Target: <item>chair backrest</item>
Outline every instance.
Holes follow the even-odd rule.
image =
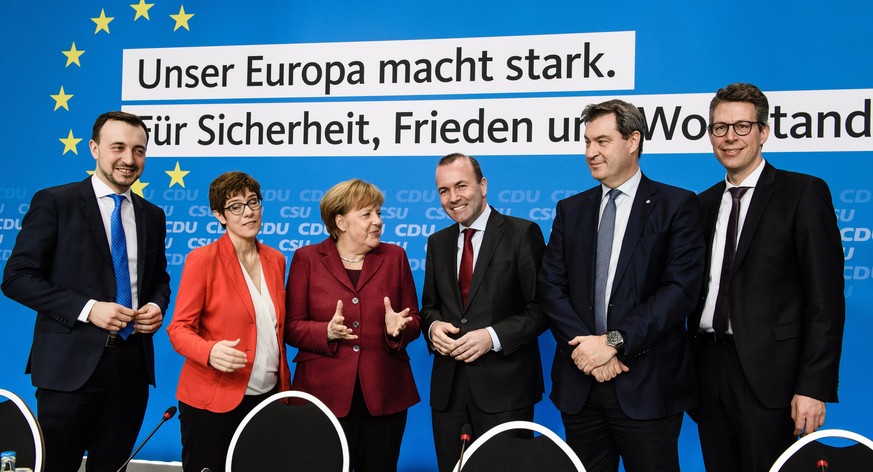
[[[826,470],[834,472],[844,471],[869,470],[873,461],[873,441],[857,433],[838,429],[828,429],[814,432],[800,439],[783,452],[771,468],[769,472],[815,471],[822,470],[819,465],[819,461],[827,462]],[[833,446],[823,443],[819,440],[827,437],[832,437],[848,439],[855,443],[848,446]]]
[[[18,395],[0,388],[0,450],[12,450],[16,452],[16,467],[30,467],[36,472],[41,472],[43,468],[45,448],[42,433],[36,418],[25,402]]]
[[[499,425],[491,429],[473,442],[463,456],[462,470],[466,472],[493,471],[511,472],[515,471],[524,472],[546,471],[551,472],[585,472],[584,467],[577,455],[559,436],[549,429],[539,424],[525,421],[511,421]],[[518,429],[529,430],[540,435],[533,438],[522,439],[505,432]],[[452,469],[457,471],[459,463]]]
[[[232,438],[226,460],[226,470],[242,472],[254,470],[261,472],[293,470],[303,472],[346,472],[349,468],[349,450],[345,435],[335,415],[317,398],[307,393],[298,391],[287,391],[272,395],[258,405],[243,419]]]

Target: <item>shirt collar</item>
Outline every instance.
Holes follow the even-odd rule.
[[[487,224],[489,218],[492,211],[490,206],[486,204],[484,210],[479,216],[469,227],[478,231],[485,231]],[[459,229],[462,233],[467,227],[462,224],[459,223]]]
[[[95,175],[91,175],[91,183],[94,190],[96,196],[103,197],[116,194],[117,193]],[[125,192],[121,194],[125,196],[127,200],[132,202],[131,195],[131,190],[128,188]]]
[[[748,187],[755,188],[757,183],[759,180],[764,168],[766,164],[766,162],[763,158],[760,164],[757,166],[755,170],[740,183],[740,185],[734,185],[727,179],[727,175],[725,178],[726,185],[725,192],[727,192],[729,188],[736,187]]]
[[[623,194],[631,197],[635,196],[642,177],[641,169],[639,167],[634,175],[618,187],[616,188]],[[611,189],[611,188],[601,183],[602,193],[602,198],[606,198],[607,194]]]

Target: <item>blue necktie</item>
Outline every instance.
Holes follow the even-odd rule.
[[[621,194],[621,190],[611,189],[607,194],[609,199],[603,212],[597,234],[597,240],[595,270],[594,301],[595,325],[595,334],[605,334],[607,330],[607,292],[608,273],[612,252],[615,224],[616,208],[615,199]]]
[[[111,196],[115,202],[115,206],[111,218],[111,251],[115,276],[116,286],[116,303],[132,309],[132,299],[126,240],[121,217],[122,202],[127,198],[123,195],[112,194]],[[130,322],[118,332],[122,339],[126,339],[133,331],[134,322]]]

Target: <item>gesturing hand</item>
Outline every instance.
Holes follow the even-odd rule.
[[[329,341],[340,340],[338,339],[353,340],[358,338],[358,336],[353,334],[353,330],[344,325],[344,318],[342,314],[343,304],[341,300],[338,300],[335,313],[329,322],[327,328],[327,336]]]
[[[240,338],[234,341],[222,340],[213,345],[209,357],[209,364],[214,368],[222,372],[233,372],[238,369],[245,367],[247,359],[245,353],[234,348],[240,343]]]
[[[388,296],[384,297],[385,315],[385,321],[387,332],[391,337],[397,337],[406,326],[411,319],[409,315],[410,309],[406,308],[400,312],[395,312],[392,307]]]

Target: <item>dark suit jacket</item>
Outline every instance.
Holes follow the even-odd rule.
[[[542,398],[543,387],[542,370],[537,337],[546,329],[545,320],[536,301],[536,278],[544,247],[543,237],[539,226],[529,221],[500,214],[492,208],[474,269],[466,308],[462,306],[457,274],[457,246],[459,226],[454,224],[430,236],[428,240],[425,279],[422,300],[423,331],[426,337],[432,323],[443,320],[461,329],[457,338],[471,331],[492,326],[502,346],[499,352],[490,351],[466,366],[472,396],[480,409],[491,413],[532,406]],[[434,355],[430,400],[433,409],[444,410],[448,404],[457,361],[448,356]]]
[[[370,413],[377,416],[397,413],[420,401],[413,377],[406,346],[419,336],[418,299],[408,260],[403,249],[393,244],[382,243],[367,254],[357,286],[352,285],[332,238],[319,243],[296,250],[291,263],[286,290],[286,342],[300,350],[294,359],[296,366],[292,388],[313,394],[325,403],[337,417],[345,417],[350,409],[356,378],[360,379],[361,389]],[[394,310],[410,309],[410,320],[398,339],[391,339],[386,333],[384,297],[388,296]],[[342,300],[344,323],[359,337],[355,340],[327,342],[327,326],[336,311],[337,300]]]
[[[830,192],[824,181],[813,176],[778,170],[766,163],[752,197],[739,239],[730,290],[731,320],[738,355],[747,379],[757,397],[767,408],[787,407],[795,393],[830,402],[836,402],[845,309],[842,245]],[[709,260],[718,212],[725,185],[723,180],[700,195]],[[697,328],[707,288],[704,283],[700,306],[691,325]],[[701,369],[713,368],[701,365]]]
[[[99,301],[114,301],[116,297],[115,279],[109,244],[90,178],[80,182],[41,190],[34,195],[28,212],[25,216],[12,253],[6,265],[2,287],[5,295],[37,311],[33,342],[27,369],[36,387],[71,392],[79,388],[91,377],[102,355],[108,332],[90,323],[77,322],[77,317],[90,298]],[[166,222],[163,210],[132,193],[132,199],[137,229],[137,262],[139,306],[155,302],[166,316],[170,293],[165,253]],[[151,384],[154,385],[154,361],[152,335],[138,335],[143,344]]]
[[[691,346],[685,323],[695,306],[703,274],[704,243],[700,226],[697,197],[691,192],[652,181],[643,175],[633,202],[616,269],[608,311],[608,329],[621,331],[625,343],[621,359],[631,370],[613,379],[623,413],[633,419],[654,419],[681,412],[693,402],[694,390]],[[593,286],[597,231],[602,192],[599,186],[559,202],[551,235],[540,274],[540,302],[557,342],[556,353],[552,369],[553,389],[550,397],[562,412],[576,414],[583,408],[594,379],[578,370],[571,359],[572,347],[567,343],[576,336],[594,335]]]
[[[217,242],[192,250],[186,259],[172,320],[166,328],[174,349],[186,358],[180,375],[176,398],[190,406],[219,413],[230,411],[241,403],[251,376],[258,335],[255,311],[250,293],[230,236],[225,233]],[[278,380],[277,387],[281,392],[290,388],[290,374],[285,353],[284,333],[285,325],[285,293],[284,289],[285,259],[279,251],[259,243],[258,249],[267,287],[272,299],[276,313],[277,332],[272,334],[277,337],[279,349]],[[234,348],[247,353],[248,359],[245,367],[232,373],[219,372],[208,364],[210,354],[214,345],[220,340],[234,340],[238,338],[242,341]]]

